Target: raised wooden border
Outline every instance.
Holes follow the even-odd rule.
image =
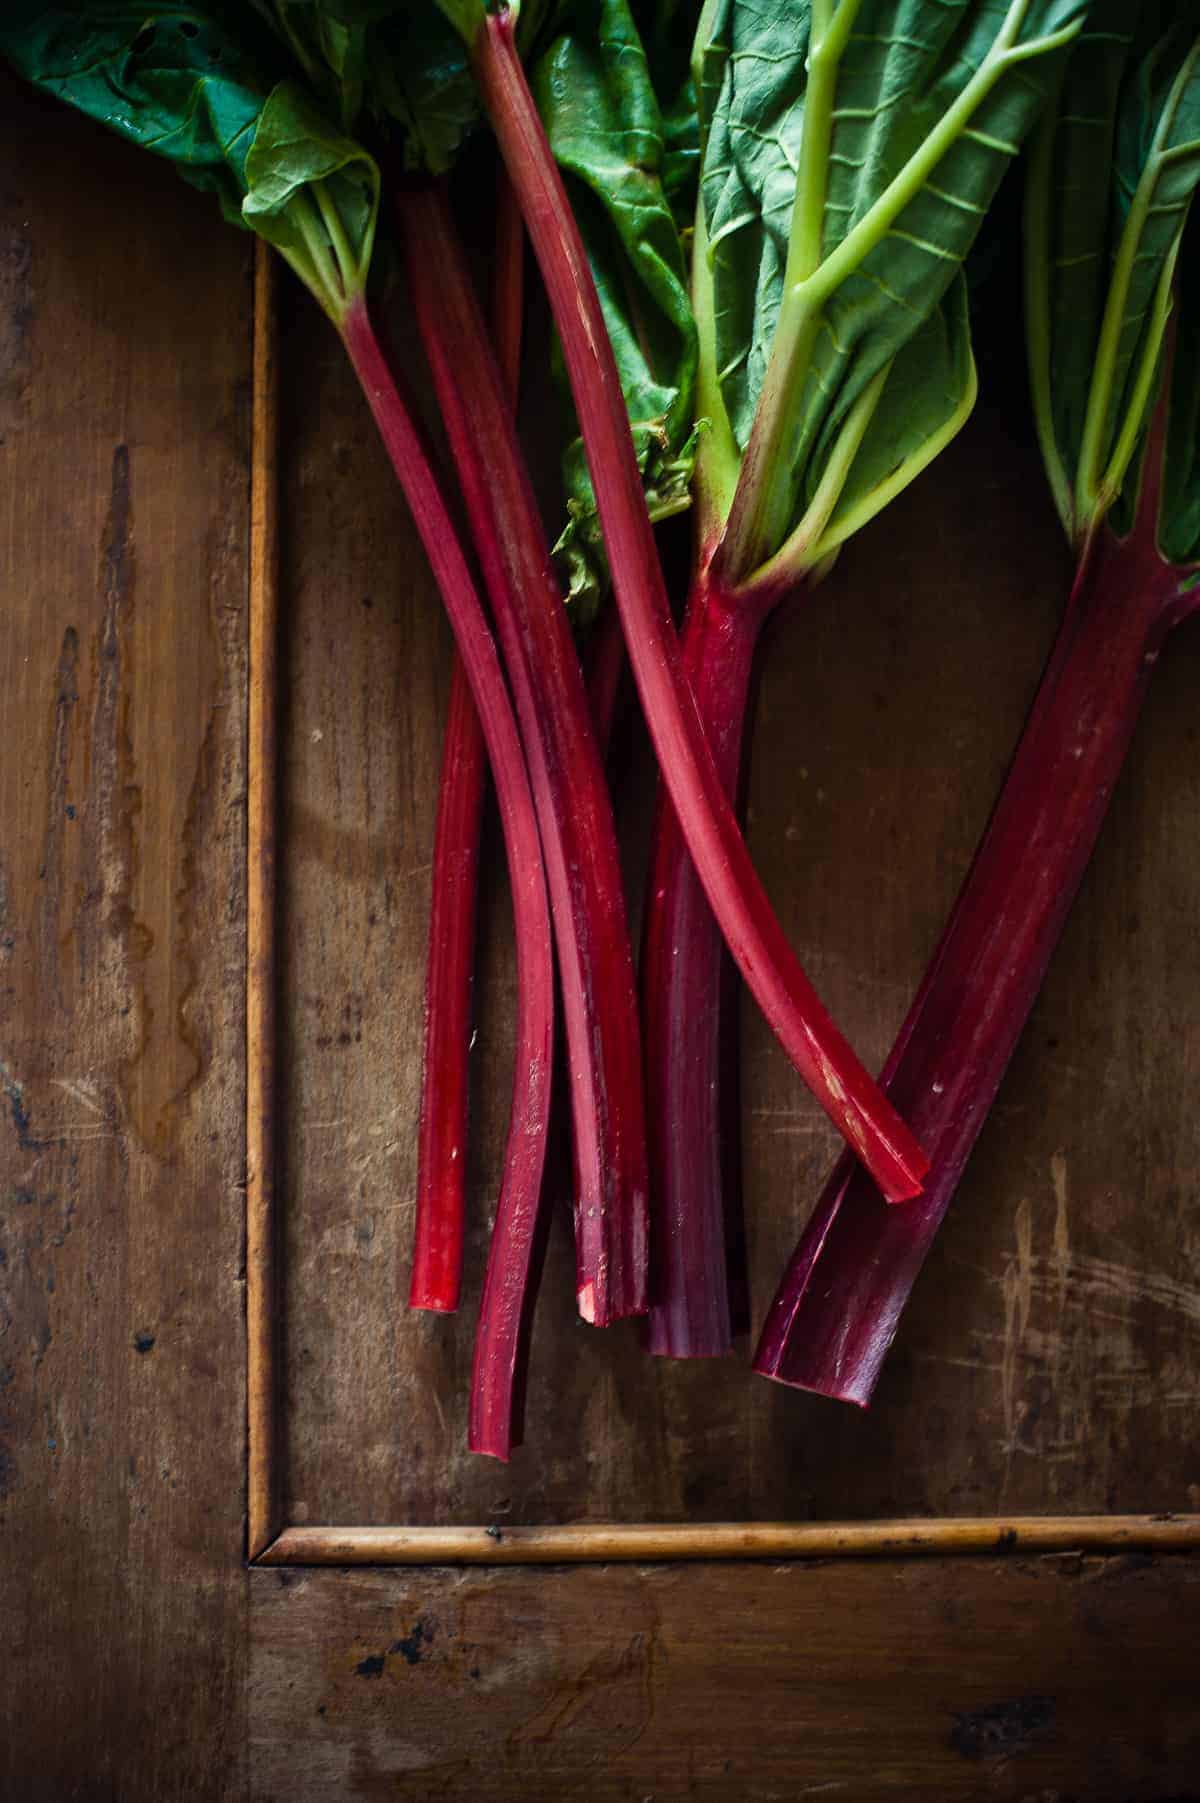
[[[278,405],[274,256],[260,240],[255,259],[249,642],[247,913],[246,1233],[248,1444],[248,1560],[263,1566],[507,1564],[969,1554],[1200,1549],[1200,1515],[951,1518],[838,1523],[574,1524],[536,1527],[438,1526],[288,1526],[282,1522],[278,1377],[276,1200],[274,1187],[275,1005],[275,828],[277,801],[278,573],[277,441]]]
[[[259,1559],[263,1565],[480,1564],[651,1562],[710,1559],[768,1559],[966,1553],[1167,1550],[1184,1550],[1200,1544],[1200,1516],[1125,1516],[904,1519],[857,1523],[574,1524],[525,1528],[435,1527],[286,1527]]]
[[[278,490],[277,485],[278,397],[275,314],[275,258],[265,241],[255,240],[248,651],[246,1093],[246,1257],[248,1454],[247,1551],[253,1560],[270,1544],[280,1529],[277,1418],[277,1287],[274,1191],[275,999],[275,825],[277,809]]]

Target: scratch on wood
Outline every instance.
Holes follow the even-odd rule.
[[[1019,1428],[1019,1413],[1017,1397],[1017,1366],[1019,1354],[1029,1326],[1033,1287],[1032,1212],[1028,1198],[1020,1198],[1015,1211],[1016,1254],[1006,1264],[1003,1279],[1005,1323],[1001,1381],[1006,1465],[1001,1497],[1007,1484]]]
[[[1059,1149],[1051,1157],[1051,1176],[1056,1202],[1052,1259],[1058,1278],[1058,1305],[1060,1313],[1065,1307],[1070,1278],[1071,1259],[1067,1199],[1067,1164],[1065,1154]]]
[[[72,747],[72,730],[79,697],[78,676],[78,632],[70,625],[64,633],[57,667],[51,736],[50,777],[41,863],[39,868],[38,933],[40,957],[39,969],[58,1006],[63,1006],[59,953],[59,914],[63,888],[62,858],[64,837],[68,824],[69,775]]]

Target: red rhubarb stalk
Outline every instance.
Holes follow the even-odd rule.
[[[721,931],[752,992],[801,1076],[889,1197],[898,1200],[918,1194],[926,1160],[913,1136],[834,1026],[792,952],[750,861],[683,670],[617,373],[587,257],[516,50],[511,13],[488,14],[471,41],[478,84],[521,206],[561,340],[597,502],[630,662],[665,783],[687,844]]]
[[[577,1294],[582,1317],[599,1325],[646,1310],[648,1247],[642,1074],[633,972],[611,807],[569,622],[508,407],[444,195],[432,186],[403,191],[398,204],[407,249],[410,289],[498,630],[526,749],[542,838],[554,922],[566,1034],[574,1131]]]
[[[444,736],[433,863],[424,1022],[425,1034],[418,1136],[418,1179],[409,1307],[450,1312],[458,1307],[462,1268],[471,1019],[480,839],[487,767],[486,748],[461,656],[455,655]],[[499,170],[492,310],[493,336],[509,399],[515,408],[519,379],[523,300],[524,228],[504,169]]]
[[[904,1307],[1025,1024],[1101,828],[1163,639],[1192,601],[1181,592],[1181,572],[1164,562],[1155,546],[1158,483],[1147,482],[1134,532],[1121,541],[1103,527],[1081,561],[1066,615],[1001,796],[937,952],[889,1059],[882,1081],[932,1157],[924,1194],[903,1210],[889,1208],[864,1173],[843,1158],[826,1186],[772,1303],[753,1365],[762,1376],[866,1406]]]
[[[512,1107],[503,1174],[477,1336],[471,1406],[471,1446],[505,1459],[520,1427],[512,1418],[525,1329],[546,1143],[552,1071],[554,990],[551,930],[538,827],[522,750],[498,655],[456,533],[409,410],[375,336],[364,299],[352,299],[339,323],[343,340],[410,507],[454,629],[488,749],[505,834],[517,952],[518,1005]]]
[[[465,1177],[472,992],[480,836],[487,764],[482,731],[461,657],[455,656],[444,736],[433,861],[425,1002],[423,1071],[418,1133],[418,1170],[414,1242],[409,1307],[445,1312],[457,1309],[460,1294],[465,1210]]]
[[[730,1037],[736,1025],[723,986],[724,951],[720,934],[669,802],[660,794],[652,842],[642,963],[642,982],[651,1181],[655,1201],[649,1346],[654,1353],[680,1357],[722,1356],[731,1349],[731,1326],[726,1241]],[[706,570],[693,584],[682,640],[684,666],[726,794],[736,804],[755,648],[768,607],[727,595]]]
[[[612,607],[607,607],[592,629],[586,648],[586,677],[589,705],[595,734],[602,758],[607,756],[617,713],[625,661],[619,616]]]

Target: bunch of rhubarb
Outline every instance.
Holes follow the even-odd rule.
[[[434,855],[411,1305],[452,1311],[461,1293],[473,959],[481,813],[489,770],[504,832],[516,933],[519,997],[510,1126],[476,1335],[469,1444],[504,1459],[519,1438],[557,1057],[570,1108],[577,1308],[594,1325],[645,1314],[651,1351],[678,1356],[723,1355],[735,1330],[726,1236],[737,1210],[734,1004],[738,975],[848,1147],[781,1285],[754,1364],[764,1374],[864,1401],[1032,1000],[1101,821],[1160,639],[1186,608],[1200,525],[1193,462],[1200,358],[1168,321],[1190,271],[1186,218],[1200,163],[1199,27],[1192,7],[1121,8],[1114,0],[703,0],[255,0],[253,7],[21,4],[0,20],[0,46],[25,75],[215,190],[227,217],[273,244],[339,332],[417,525],[457,639]],[[1028,139],[1026,248],[1031,389],[1051,486],[1079,564],[1066,622],[1003,795],[938,955],[878,1084],[823,1009],[776,918],[737,825],[756,645],[772,608],[818,588],[846,542],[928,468],[965,422],[977,395],[965,263],[1001,183]],[[628,662],[661,780],[636,975],[603,750],[624,662]],[[562,516],[542,518],[517,426],[525,290],[536,269],[549,304],[565,407]],[[376,321],[387,305],[411,310],[436,399],[452,472],[440,472]],[[496,231],[490,298],[476,295],[458,215],[492,144]],[[673,609],[654,525],[692,510],[691,574]],[[400,254],[373,276],[375,239],[387,232]]]

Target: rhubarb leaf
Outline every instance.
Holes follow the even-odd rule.
[[[187,180],[216,192],[227,219],[253,228],[280,250],[335,320],[365,282],[371,255],[378,202],[378,171],[362,147],[333,128],[301,88],[288,82],[273,85],[269,75],[276,47],[250,9],[240,9],[235,30],[226,9],[167,7],[150,13],[127,0],[99,0],[86,11],[29,4],[9,7],[0,22],[0,48],[28,78],[141,145],[172,161]]]
[[[440,8],[429,4],[397,7],[394,0],[256,0],[292,51],[308,85],[339,113],[343,129],[353,130],[364,116],[373,130],[383,133],[405,170],[434,174],[447,172],[481,117],[463,40]]]
[[[148,6],[135,0],[100,0],[86,8],[17,1],[0,12],[0,50],[27,79],[140,145],[171,160],[188,182],[216,193],[227,218],[240,224],[246,162],[268,85],[260,74],[263,39],[258,31],[230,31],[226,14],[216,7]]]
[[[1085,12],[1085,0],[942,0],[838,0],[795,12],[746,0],[708,0],[695,62],[705,140],[701,181],[712,289],[706,347],[737,448],[757,447],[739,482],[728,550],[732,576],[742,577],[772,554],[824,494],[825,479],[859,403],[952,285],[1005,170],[1042,106],[1064,51]],[[921,463],[921,427],[914,428],[894,450],[915,470]]]
[[[481,122],[474,82],[462,42],[444,18],[434,8],[413,7],[394,12],[371,33],[368,52],[368,106],[376,121],[388,120],[399,139],[404,167],[411,172],[445,173],[453,166],[464,144]]]
[[[534,68],[531,84],[554,156],[566,177],[573,208],[585,241],[613,349],[652,517],[661,518],[688,507],[695,446],[693,403],[696,369],[696,337],[680,234],[662,181],[666,154],[664,126],[645,54],[626,0],[582,0],[571,9],[570,28],[556,37]],[[594,496],[581,442],[573,442],[564,460],[570,522],[560,545],[572,598],[586,614],[603,582],[602,546]]]
[[[336,319],[347,301],[364,290],[372,254],[379,201],[380,177],[376,164],[360,144],[330,127],[303,89],[294,83],[281,83],[273,89],[263,108],[245,166],[247,191],[242,210],[247,222],[286,256]],[[327,273],[320,262],[319,248],[325,248],[333,268]],[[309,270],[315,262],[319,285],[313,283]]]
[[[960,272],[948,292],[880,375],[881,391],[877,399],[867,389],[860,404],[868,420],[827,523],[818,516],[819,532],[813,533],[810,563],[817,565],[886,506],[939,453],[965,422],[975,402],[977,385],[968,314],[966,281]],[[852,410],[843,439],[854,442]],[[838,474],[836,449],[827,466]]]
[[[647,63],[661,112],[663,133],[662,184],[681,232],[690,232],[694,218],[700,166],[699,120],[690,57],[701,10],[699,0],[632,0],[632,17],[644,47]]]
[[[1200,7],[1145,7],[1135,17],[1117,0],[1095,9],[1070,56],[1054,107],[1039,131],[1030,168],[1026,208],[1026,295],[1031,381],[1039,434],[1057,506],[1070,536],[1080,541],[1121,497],[1118,520],[1128,517],[1132,496],[1121,496],[1149,415],[1167,322],[1172,274],[1188,211],[1200,176]],[[1099,168],[1111,169],[1110,181],[1095,180]]]

